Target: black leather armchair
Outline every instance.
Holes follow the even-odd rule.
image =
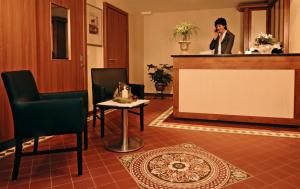
[[[72,151],[77,151],[78,169],[78,175],[82,175],[82,130],[86,131],[84,135],[85,146],[87,149],[87,127],[86,118],[88,109],[87,96],[87,92],[84,91],[41,94],[38,90],[35,81],[31,72],[27,70],[23,71],[3,72],[1,75],[7,92],[14,119],[14,135],[16,146],[13,172],[12,175],[12,180],[16,180],[18,176],[18,172],[22,156]],[[64,134],[77,134],[77,147],[62,149],[38,151],[38,136],[61,135]],[[22,152],[22,144],[23,140],[28,138],[35,138],[34,145],[34,151],[26,153]]]
[[[96,118],[100,118],[101,122],[101,127],[100,131],[101,137],[104,137],[104,113],[105,109],[97,107],[97,103],[107,100],[112,99],[115,90],[118,86],[119,82],[125,83],[131,86],[131,92],[135,95],[140,99],[144,99],[144,85],[138,84],[128,84],[127,69],[125,68],[92,68],[91,72],[92,78],[93,103],[93,127],[95,127],[96,122]],[[140,115],[140,130],[143,131],[144,129],[144,105],[139,106],[140,110],[139,112],[128,111],[132,113]],[[96,115],[98,108],[100,111],[100,117]]]

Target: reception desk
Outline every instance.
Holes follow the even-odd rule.
[[[174,82],[173,91],[174,89],[173,114],[175,118],[184,118],[214,120],[260,123],[292,125],[300,125],[300,54],[283,54],[279,55],[172,55],[173,59],[174,73]]]

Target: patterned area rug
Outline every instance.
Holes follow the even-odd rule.
[[[244,171],[208,152],[193,144],[185,143],[183,144],[160,148],[139,153],[131,154],[119,157],[119,159],[124,166],[142,189],[173,189],[177,188],[196,189],[215,189],[224,187],[246,179],[250,177],[250,175]]]

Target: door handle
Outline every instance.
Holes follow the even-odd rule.
[[[108,63],[111,64],[115,62],[116,61],[118,60],[116,59],[108,59]]]

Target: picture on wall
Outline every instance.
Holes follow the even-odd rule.
[[[87,4],[86,10],[87,17],[86,15],[87,21],[87,43],[88,45],[97,46],[102,46],[103,44],[102,39],[103,41],[103,25],[102,23],[103,13],[102,9],[99,8],[89,4]]]

